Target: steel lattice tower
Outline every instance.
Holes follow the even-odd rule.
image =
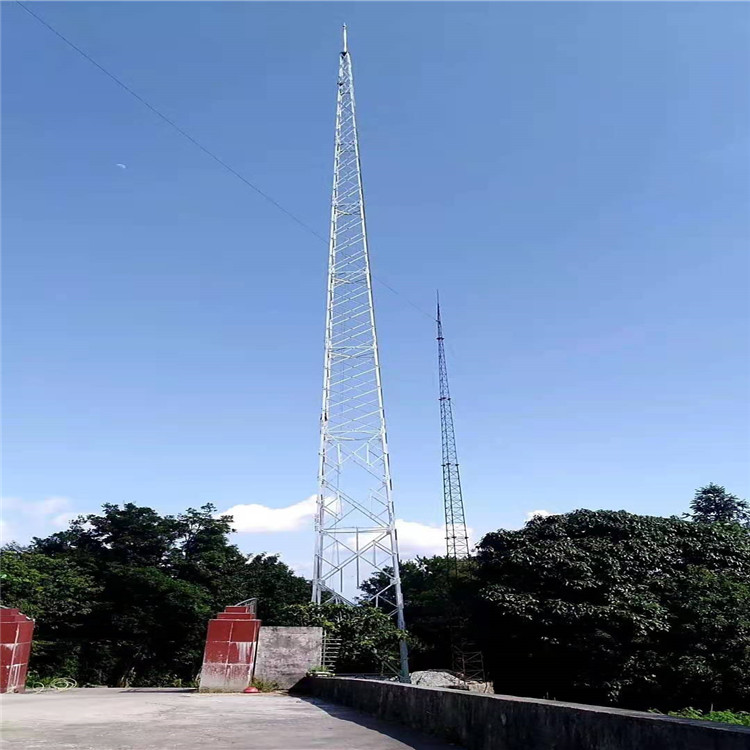
[[[339,67],[329,257],[323,394],[313,587],[313,602],[331,601],[352,604],[356,599],[370,601],[394,615],[400,629],[404,623],[398,552],[374,311],[356,118],[351,56],[344,27]],[[367,597],[359,589],[361,582],[374,574],[380,574],[384,587]],[[400,668],[402,679],[408,680],[407,647],[402,643]]]
[[[437,329],[440,415],[441,421],[443,490],[445,516],[447,557],[455,561],[469,556],[470,551],[465,519],[452,410],[449,388],[439,298],[437,304]]]

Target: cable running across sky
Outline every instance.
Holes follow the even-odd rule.
[[[256,185],[182,128],[170,118],[136,92],[117,76],[102,65],[26,5],[19,0],[15,0],[16,4],[37,21],[55,35],[67,45],[112,80],[120,87],[205,154],[280,211],[320,241],[327,244],[329,240],[271,196]],[[433,321],[434,317],[389,284],[373,274],[373,278],[394,294],[401,297],[412,307]]]

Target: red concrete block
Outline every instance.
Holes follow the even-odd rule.
[[[12,644],[18,642],[18,633],[21,623],[15,621],[11,622],[8,621],[0,623],[0,643],[5,644]]]
[[[211,620],[208,625],[207,641],[229,641],[231,636],[232,623],[228,621],[216,620]]]
[[[16,652],[13,660],[14,664],[27,664],[29,660],[31,648],[31,643],[29,640],[28,642],[19,644],[16,647]]]
[[[226,682],[226,673],[227,665],[222,663],[204,663],[202,668],[200,680],[200,688],[202,691],[211,690],[222,690]]]
[[[34,626],[34,621],[28,621],[18,623],[18,630],[17,643],[31,643]]]
[[[251,677],[251,665],[247,664],[231,664],[226,667],[225,680],[235,691],[241,691],[249,684]]]
[[[0,609],[0,692],[20,692],[24,691],[33,634],[34,622],[16,609]]]
[[[229,646],[227,662],[231,665],[236,664],[252,664],[255,652],[255,642],[250,641],[244,642],[230,642]]]
[[[220,613],[208,624],[203,666],[200,681],[200,692],[240,692],[249,684],[254,664],[258,633],[261,624],[246,606],[230,606]]]
[[[204,663],[227,663],[229,650],[230,646],[230,642],[226,641],[207,641],[205,646],[204,659]]]
[[[255,618],[252,614],[244,613],[230,613],[222,612],[217,615],[217,619],[222,620],[254,620]]]
[[[231,641],[235,642],[248,641],[256,641],[260,625],[260,621],[256,620],[247,621],[243,620],[233,622],[231,634]]]

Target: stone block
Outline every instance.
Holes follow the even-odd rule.
[[[319,627],[299,627],[263,626],[260,631],[258,642],[258,650],[255,674],[257,678],[277,683],[280,688],[287,689],[294,687],[307,673],[310,669],[321,665],[322,657],[323,629]]]

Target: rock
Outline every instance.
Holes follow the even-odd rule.
[[[446,688],[486,694],[494,694],[493,684],[490,682],[468,681],[461,678],[455,674],[447,671],[437,670],[425,670],[411,673],[411,684],[425,687]]]
[[[437,670],[425,670],[411,673],[411,684],[426,687],[463,689],[467,689],[467,683],[463,680],[450,672]]]
[[[494,688],[492,682],[485,682],[471,681],[466,683],[469,691],[471,692],[487,694],[494,694]]]

